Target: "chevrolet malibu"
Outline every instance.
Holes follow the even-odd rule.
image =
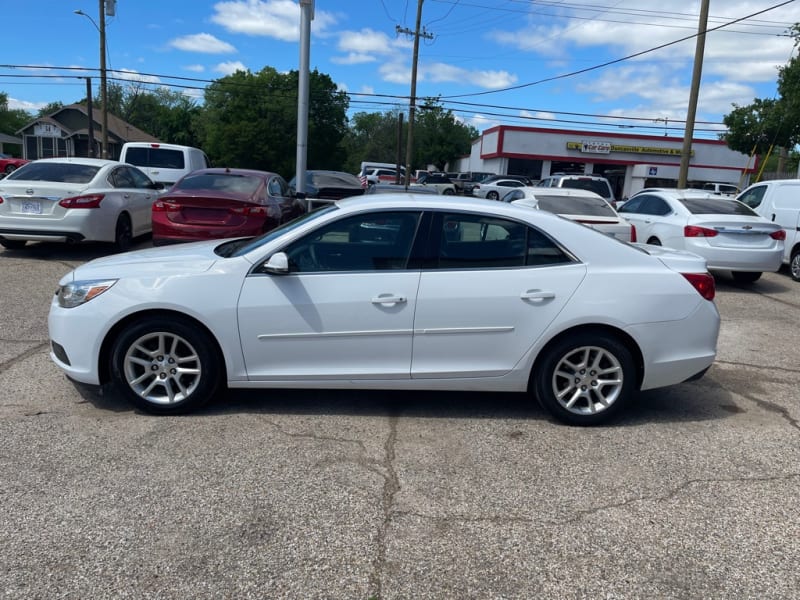
[[[714,283],[701,257],[667,248],[633,246],[548,212],[476,199],[406,194],[379,194],[338,201],[258,237],[210,241],[137,251],[90,261],[61,278],[49,315],[52,360],[72,379],[91,385],[110,384],[139,409],[161,415],[195,410],[228,388],[326,388],[527,392],[559,420],[576,425],[594,425],[617,415],[639,391],[677,384],[703,375],[715,358],[720,316],[714,303]]]

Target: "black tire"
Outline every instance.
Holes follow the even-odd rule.
[[[661,242],[658,238],[654,237],[651,237],[647,242],[647,244],[657,246],[662,246]]]
[[[443,195],[455,195],[455,192],[452,190],[448,188],[445,188],[443,191]]]
[[[15,166],[10,164],[5,167],[5,172],[6,174],[10,174],[16,170],[18,168]]]
[[[793,249],[791,256],[789,267],[790,267],[790,275],[794,281],[800,281],[800,247]]]
[[[487,193],[487,199],[494,200],[498,200],[499,196],[498,192],[494,191],[491,191]]]
[[[113,344],[110,361],[113,384],[123,396],[139,409],[152,414],[166,415],[187,413],[204,405],[218,393],[223,378],[224,364],[213,339],[200,328],[180,318],[147,317],[125,328]]]
[[[629,403],[637,385],[636,367],[630,351],[618,339],[601,332],[580,332],[559,340],[545,349],[543,354],[537,362],[532,378],[533,390],[540,404],[558,420],[571,425],[586,426],[596,425],[607,421],[614,417]]]
[[[738,283],[747,284],[753,283],[761,277],[762,273],[757,272],[734,271],[731,273],[734,281]]]
[[[132,227],[130,219],[127,214],[121,214],[118,218],[115,228],[115,236],[114,247],[117,252],[124,252],[129,250],[132,244],[133,235],[132,234]]]
[[[11,250],[18,250],[24,248],[26,244],[26,240],[11,240],[0,238],[0,245],[5,248]]]

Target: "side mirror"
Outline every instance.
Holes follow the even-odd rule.
[[[269,273],[277,275],[284,275],[289,273],[288,256],[283,252],[279,252],[272,255],[263,266],[265,270]]]
[[[154,182],[150,187],[155,190],[164,190],[166,186],[161,182]]]

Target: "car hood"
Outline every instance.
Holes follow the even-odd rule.
[[[222,240],[212,240],[205,242],[189,243],[139,250],[96,259],[76,268],[66,279],[82,280],[104,278],[141,277],[167,277],[173,275],[186,275],[207,271],[221,258],[213,252]]]
[[[707,272],[707,266],[706,259],[696,254],[690,252],[659,246],[637,243],[630,244],[658,259],[669,268],[674,271],[681,273],[702,273]]]

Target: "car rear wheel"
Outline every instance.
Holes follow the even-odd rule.
[[[790,274],[793,280],[800,281],[800,247],[794,249],[791,255],[790,264]]]
[[[630,400],[636,385],[635,365],[630,351],[617,339],[601,332],[583,332],[559,340],[547,349],[536,365],[532,383],[537,399],[555,418],[565,423],[582,426],[594,425],[607,421],[619,413]]]
[[[660,240],[658,238],[652,237],[647,241],[647,244],[651,245],[660,246],[662,245]]]
[[[114,245],[116,250],[120,252],[124,252],[130,249],[132,242],[132,228],[130,219],[127,214],[121,214],[118,219],[115,228],[115,238]]]
[[[757,281],[761,277],[762,273],[760,272],[756,272],[732,271],[732,277],[735,282],[748,284]]]
[[[498,192],[494,191],[491,191],[487,193],[487,198],[491,200],[498,200],[499,196]]]
[[[454,195],[455,193],[452,189],[446,188],[443,191],[443,195]]]
[[[219,390],[223,368],[214,341],[201,329],[181,319],[161,317],[149,317],[135,323],[124,330],[114,343],[111,355],[111,371],[114,384],[121,394],[137,407],[146,412],[154,414],[182,414],[198,408],[208,402]]]
[[[0,238],[0,245],[6,249],[15,250],[22,249],[27,244],[26,240],[11,240]]]

